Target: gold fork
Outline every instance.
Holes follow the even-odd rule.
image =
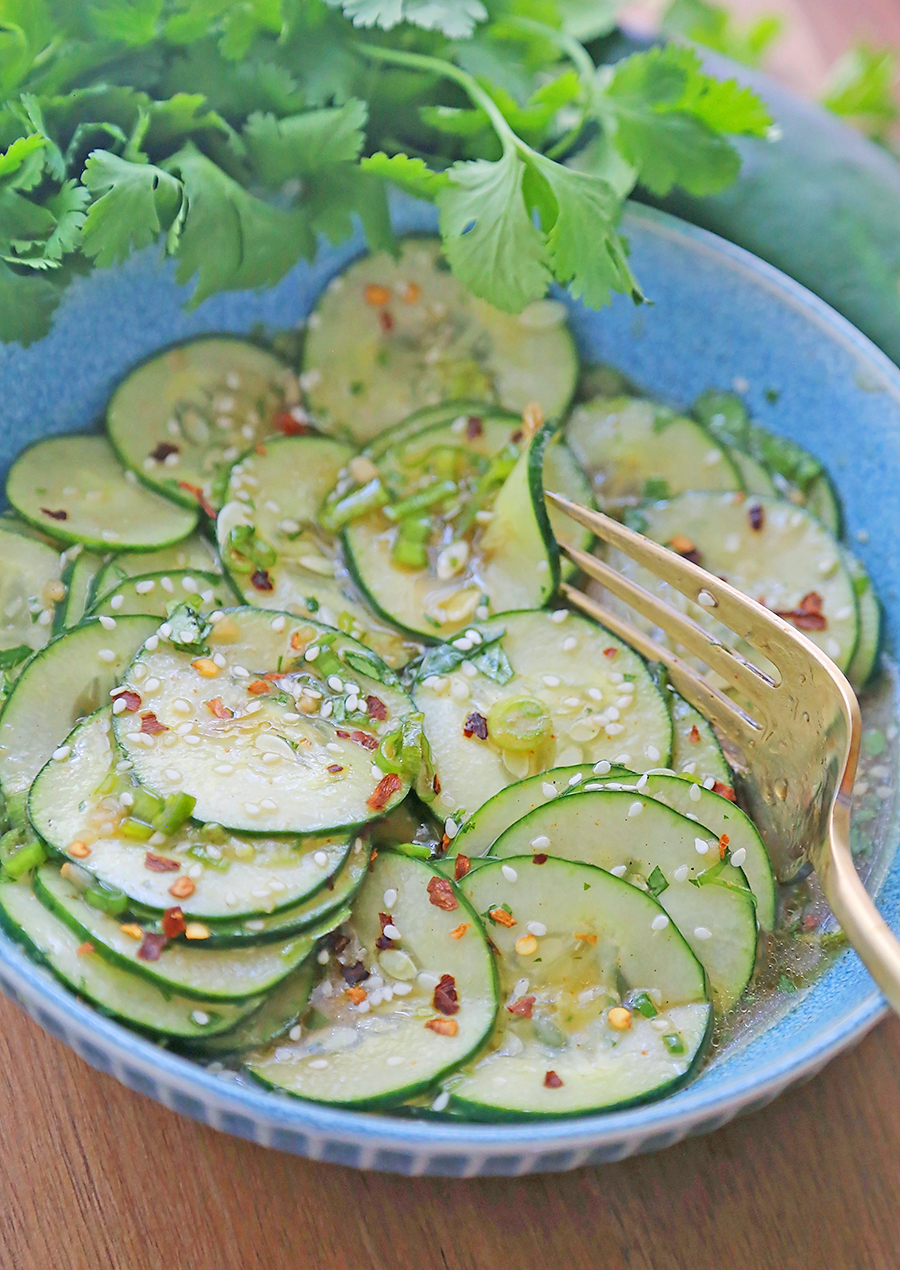
[[[776,615],[699,566],[599,512],[585,508],[554,492],[546,497],[562,511],[711,614],[766,660],[765,671],[693,621],[591,554],[559,544],[562,551],[582,571],[662,631],[736,690],[741,705],[673,653],[610,609],[565,582],[561,590],[572,604],[599,621],[649,660],[664,664],[673,687],[714,725],[738,777],[742,801],[761,832],[779,881],[792,881],[811,864],[835,917],[895,1011],[900,1012],[900,944],[879,914],[857,874],[850,852],[850,811],[860,746],[861,722],[858,701],[847,679],[813,642]]]

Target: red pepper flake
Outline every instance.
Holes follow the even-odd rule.
[[[168,442],[160,442],[150,453],[149,457],[159,463],[164,462],[167,457],[174,454],[178,454],[180,451],[178,446]]]
[[[375,943],[377,948],[382,951],[395,947],[395,941],[384,934],[385,927],[393,923],[392,915],[388,913],[379,912],[379,918],[381,929],[381,934],[376,939]]]
[[[724,860],[730,841],[729,835],[723,833],[718,840],[719,857]]]
[[[394,319],[389,310],[385,309],[381,309],[378,314],[378,319],[381,329],[384,333],[388,333],[393,330],[395,324]]]
[[[372,284],[367,285],[364,292],[366,303],[373,306],[378,306],[385,305],[389,302],[391,295],[390,291],[387,287],[377,284]]]
[[[700,731],[696,725],[692,725],[691,729],[688,735],[688,740],[693,743],[698,743],[701,739]]]
[[[298,419],[288,411],[276,412],[273,420],[273,424],[276,430],[286,436],[302,436],[309,435],[313,430],[309,423]]]
[[[124,700],[126,712],[135,713],[140,707],[142,703],[139,694],[131,690],[126,690],[116,695],[118,700]]]
[[[433,1007],[443,1015],[448,1016],[458,1013],[459,1009],[459,1000],[454,977],[448,974],[444,974],[435,988],[433,995]]]
[[[456,881],[459,881],[470,872],[471,864],[470,858],[461,853],[456,856],[454,870],[454,877]]]
[[[140,731],[142,734],[154,736],[168,731],[170,729],[161,723],[153,712],[147,712],[141,715],[141,726]]]
[[[817,928],[819,924],[819,917],[814,913],[808,913],[802,918],[801,925],[801,929],[806,932],[809,932]]]
[[[82,956],[88,955],[94,952],[94,945],[89,941],[84,941],[77,949],[77,955]]]
[[[376,737],[369,733],[364,732],[360,730],[355,730],[351,732],[344,730],[336,730],[336,737],[343,739],[350,739],[357,744],[370,751],[376,749],[378,745],[378,741]]]
[[[755,532],[759,532],[763,529],[765,521],[765,516],[763,506],[757,503],[753,503],[748,510],[748,519],[751,530]]]
[[[205,514],[212,519],[216,519],[216,512],[210,503],[201,487],[185,481],[178,481],[178,488],[182,489],[191,494],[195,499]]]
[[[363,981],[369,977],[369,973],[363,961],[359,960],[351,966],[340,966],[340,972],[346,983],[350,986],[354,986]]]
[[[546,853],[535,853],[532,858],[533,864],[542,865],[547,862],[548,856]]]
[[[395,793],[399,792],[402,787],[402,782],[397,774],[390,773],[382,777],[372,794],[367,800],[367,806],[374,811],[383,810]]]
[[[145,867],[151,871],[158,873],[165,873],[179,870],[180,866],[177,861],[161,856],[151,851],[147,851],[145,857]]]
[[[168,942],[166,935],[153,933],[145,932],[142,942],[136,953],[137,958],[151,963],[159,960],[161,952]]]
[[[496,923],[508,928],[514,927],[517,923],[513,916],[503,908],[497,907],[489,911],[490,918]]]
[[[822,611],[822,596],[816,592],[810,592],[802,598],[796,609],[789,611],[782,611],[774,610],[777,616],[794,624],[796,628],[802,631],[822,631],[827,629],[827,620]]]
[[[367,995],[366,991],[362,987],[356,986],[351,986],[346,989],[346,995],[353,1004],[359,1005],[366,999]]]
[[[424,1024],[425,1028],[431,1030],[440,1035],[451,1037],[456,1036],[459,1030],[458,1022],[454,1019],[448,1018],[434,1018],[429,1020]]]
[[[366,699],[367,710],[370,717],[376,720],[386,720],[388,716],[387,708],[384,702],[375,696],[369,695]]]
[[[225,706],[220,697],[215,697],[207,702],[207,707],[216,718],[223,719],[229,719],[234,717],[233,711],[229,708]]]
[[[186,923],[184,917],[183,911],[180,906],[174,906],[164,911],[161,924],[164,935],[169,939],[174,938],[183,933],[186,929]]]
[[[326,769],[329,773],[334,774],[338,774],[343,772],[344,768],[339,764],[331,764]]]
[[[328,942],[333,951],[336,955],[340,953],[349,945],[350,941],[349,937],[339,931],[334,931],[328,938]]]
[[[563,1081],[554,1070],[548,1070],[545,1074],[543,1085],[547,1088],[559,1088],[563,1086]]]
[[[58,521],[64,521],[68,519],[68,512],[62,509],[58,510],[53,510],[42,507],[40,509],[42,513],[51,518]]]
[[[462,938],[470,927],[470,923],[461,923],[450,932],[450,938],[457,940]]]
[[[440,795],[442,786],[438,775],[436,773],[433,778],[432,785],[433,791],[436,796]]]
[[[735,803],[737,802],[735,791],[732,787],[720,781],[716,780],[713,786],[713,792]]]
[[[261,677],[264,681],[276,682],[287,677],[288,672],[269,671],[264,673]]]
[[[603,650],[603,655],[609,658],[614,658],[617,654],[619,650],[614,647],[609,647]]]
[[[250,683],[247,688],[248,692],[253,695],[261,695],[270,692],[270,683],[262,679],[258,679]]]
[[[507,1011],[515,1016],[527,1019],[531,1019],[533,1009],[536,999],[534,995],[528,995],[520,998],[507,1006]]]
[[[477,712],[473,712],[468,715],[463,727],[463,735],[468,738],[475,737],[481,740],[486,740],[488,736],[488,727],[487,720],[484,716]]]
[[[481,436],[484,430],[481,417],[477,416],[469,416],[467,420],[465,431],[465,435],[468,440],[473,440]]]
[[[450,883],[447,879],[434,876],[428,881],[427,892],[432,905],[445,911],[455,911],[459,906],[458,900],[454,893]]]
[[[509,440],[515,445],[517,445],[522,441],[524,433],[523,434],[523,429],[519,428],[512,433]]]
[[[669,548],[683,558],[698,565],[701,563],[702,557],[692,540],[681,534],[676,533],[668,542]]]
[[[271,592],[275,589],[267,570],[263,569],[256,569],[251,576],[251,583],[255,589],[261,592]]]

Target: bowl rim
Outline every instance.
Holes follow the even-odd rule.
[[[264,1145],[291,1146],[276,1135],[292,1133],[305,1140],[301,1150],[315,1159],[333,1142],[360,1148],[359,1167],[378,1167],[378,1152],[414,1154],[413,1164],[402,1171],[421,1172],[436,1155],[468,1157],[462,1177],[478,1173],[487,1157],[516,1157],[523,1173],[535,1156],[562,1151],[574,1156],[563,1167],[574,1167],[599,1148],[623,1145],[610,1159],[641,1148],[666,1145],[689,1134],[715,1128],[742,1111],[764,1105],[788,1086],[812,1075],[843,1050],[858,1041],[889,1011],[875,984],[852,1009],[791,1050],[711,1089],[693,1085],[679,1092],[675,1108],[670,1098],[624,1110],[551,1120],[481,1123],[405,1118],[314,1103],[247,1084],[237,1084],[133,1032],[76,997],[44,967],[35,962],[4,932],[0,932],[0,981],[6,993],[19,1001],[39,1024],[61,1038],[95,1066],[104,1066],[123,1083],[149,1089],[157,1100],[238,1135],[251,1136]],[[877,346],[822,300],[772,266],[717,235],[652,208],[630,202],[622,226],[638,221],[659,238],[675,241],[691,240],[706,256],[721,261],[802,314],[879,375],[879,387],[893,396],[900,409],[900,371]],[[839,959],[856,955],[849,948]]]

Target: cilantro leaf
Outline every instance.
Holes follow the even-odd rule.
[[[728,9],[704,0],[673,0],[663,18],[662,29],[666,34],[680,36],[710,48],[743,63],[753,66],[759,65],[765,54],[783,30],[783,20],[776,14],[762,15],[746,28],[741,28],[734,23]]]
[[[28,136],[18,138],[9,145],[6,151],[0,154],[0,179],[20,169],[27,158],[43,148],[46,143],[45,138],[37,133]]]
[[[618,0],[556,0],[556,5],[561,21],[561,30],[583,43],[588,42],[609,34],[615,29],[619,5]]]
[[[390,181],[412,195],[433,201],[441,190],[449,184],[449,178],[445,173],[432,171],[421,158],[411,158],[403,153],[389,156],[383,152],[378,152],[370,156],[363,158],[360,165],[363,170]]]
[[[543,296],[550,281],[550,273],[546,265],[543,237],[530,218],[523,199],[524,162],[515,149],[507,147],[498,162],[479,160],[455,163],[449,170],[449,184],[438,195],[441,231],[446,255],[454,272],[475,294],[503,310],[517,313],[530,302]]]
[[[325,0],[332,7],[341,9],[343,13],[355,26],[370,28],[376,26],[389,31],[403,21],[427,30],[438,31],[452,39],[465,39],[471,36],[476,25],[489,16],[481,0]]]
[[[310,256],[315,248],[307,217],[299,210],[286,211],[257,199],[190,143],[168,161],[169,166],[180,173],[184,191],[185,217],[176,248],[178,259],[177,280],[184,284],[197,275],[197,284],[189,304],[192,308],[217,291],[255,288],[276,283],[303,255]]]
[[[123,261],[133,251],[152,243],[163,228],[171,223],[179,208],[182,196],[181,184],[174,176],[151,164],[130,162],[108,151],[96,150],[88,157],[82,180],[87,189],[95,198],[87,213],[82,233],[82,250],[102,268]]]
[[[306,186],[304,202],[314,231],[323,234],[334,244],[351,236],[355,228],[355,217],[360,220],[370,251],[385,250],[395,255],[397,248],[391,224],[384,181],[359,165],[342,164],[323,175],[311,177]]]
[[[181,143],[188,137],[212,131],[228,136],[231,132],[230,127],[217,111],[203,110],[207,100],[202,93],[176,93],[166,100],[151,103],[146,113],[146,123],[141,145],[148,153],[153,154],[171,145]]]
[[[24,276],[0,261],[0,340],[7,343],[15,342],[27,346],[42,338],[48,333],[53,315],[60,302],[63,293],[62,288],[41,275]]]
[[[67,181],[57,193],[48,197],[42,207],[54,218],[55,223],[46,236],[13,243],[15,254],[5,257],[9,262],[40,270],[54,269],[60,267],[63,256],[75,249],[78,244],[85,218],[84,208],[89,200],[88,192],[74,181]]]
[[[830,111],[846,119],[876,141],[884,142],[900,116],[900,107],[895,97],[895,86],[897,74],[897,61],[895,53],[889,48],[875,49],[863,45],[853,49],[840,59],[832,72],[822,103]]]
[[[157,25],[162,11],[162,0],[96,0],[87,8],[87,21],[94,34],[101,38],[134,46],[141,46],[149,43],[155,38]]]
[[[352,99],[340,107],[315,110],[280,119],[271,114],[253,113],[247,122],[243,134],[249,156],[261,181],[268,186],[278,186],[290,179],[308,175],[334,164],[356,161],[366,140],[364,131],[368,116],[367,104],[359,99]]]

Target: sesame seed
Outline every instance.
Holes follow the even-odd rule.
[[[435,1099],[432,1105],[432,1109],[436,1112],[441,1112],[447,1108],[450,1100],[450,1095],[448,1091],[442,1091]]]
[[[230,764],[224,763],[215,766],[214,769],[215,773],[220,775],[227,776],[233,774],[234,770],[234,766]]]
[[[398,898],[398,892],[393,888],[388,888],[383,895],[383,901],[389,910],[396,902]]]
[[[135,800],[133,794],[127,791],[120,794],[118,800],[121,806],[126,807],[133,806]]]
[[[570,636],[563,640],[561,647],[563,651],[569,652],[574,650],[577,646],[577,638]]]
[[[474,664],[470,661],[467,660],[462,662],[460,669],[464,675],[469,678],[477,677],[478,671]]]
[[[713,790],[715,783],[715,777],[710,776],[704,779],[703,784],[703,788],[707,790]]]
[[[102,531],[101,536],[104,541],[112,543],[118,541],[120,536],[117,532],[106,529]]]
[[[160,687],[160,679],[152,677],[147,679],[144,685],[144,693],[155,693]]]
[[[545,936],[547,932],[547,928],[544,923],[537,921],[531,921],[526,924],[526,928],[529,933],[539,938]]]
[[[624,731],[624,725],[617,722],[610,722],[605,726],[604,730],[607,737],[612,737],[619,734]]]
[[[654,745],[649,745],[645,747],[645,756],[652,762],[658,762],[661,757],[660,751]]]
[[[453,818],[447,818],[444,823],[444,831],[448,838],[453,839],[456,837],[459,831],[459,825]]]
[[[390,1067],[398,1067],[408,1060],[400,1056],[389,1056],[386,1061],[386,1065]]]
[[[288,1034],[290,1040],[295,1041],[300,1040],[302,1033],[302,1027],[298,1024],[291,1028]]]
[[[550,674],[542,675],[542,681],[545,686],[553,688],[560,686],[561,681],[557,676]]]
[[[560,623],[566,620],[568,616],[568,611],[563,609],[554,610],[550,615],[550,620],[555,623]]]
[[[701,800],[702,795],[700,785],[691,782],[689,790],[689,797],[692,802],[697,802]]]
[[[601,760],[592,768],[593,774],[600,776],[607,775],[611,769],[611,764],[605,760]]]
[[[134,588],[136,593],[140,595],[144,595],[149,593],[155,589],[155,580],[150,579],[137,582]]]
[[[160,586],[166,593],[171,594],[174,592],[174,584],[171,578],[165,576],[160,579]]]
[[[321,965],[326,965],[330,958],[329,950],[322,948],[317,955],[317,962]]]
[[[620,684],[624,682],[624,673],[616,671],[611,671],[606,675],[608,682],[615,684]]]
[[[666,928],[669,924],[669,917],[664,914],[659,914],[651,921],[651,929],[655,931],[660,931]]]
[[[610,873],[617,878],[622,878],[627,871],[627,865],[619,865],[610,869]]]
[[[454,679],[451,684],[450,689],[450,695],[454,700],[461,701],[468,699],[470,695],[470,691],[468,685],[462,680],[458,679]]]
[[[244,810],[248,816],[255,816],[259,814],[260,808],[257,804],[250,802],[244,802]]]
[[[115,594],[110,601],[110,607],[117,611],[121,608],[124,602],[124,595],[120,594]]]
[[[508,865],[501,865],[501,871],[505,879],[510,882],[513,883],[518,880],[518,875],[515,869]]]
[[[199,1010],[194,1010],[191,1016],[193,1021],[199,1026],[206,1026],[210,1021],[210,1016],[206,1012]]]
[[[105,663],[112,663],[115,659],[116,655],[114,651],[110,649],[100,649],[98,652],[98,659]]]
[[[344,686],[342,680],[336,675],[330,675],[327,680],[328,686],[335,692],[342,692]]]
[[[333,703],[330,701],[326,701],[322,706],[320,710],[321,717],[326,718],[330,717],[333,712]]]
[[[274,812],[278,810],[278,806],[276,802],[269,798],[261,799],[260,807],[267,811]]]
[[[282,757],[279,753],[271,752],[265,752],[262,756],[263,763],[267,765],[274,765],[279,763]]]
[[[71,747],[67,745],[63,745],[55,750],[52,755],[52,758],[56,761],[64,761],[71,755]]]
[[[592,700],[596,702],[602,702],[603,698],[603,694],[601,690],[595,687],[590,687],[587,691],[587,696]]]
[[[232,670],[233,675],[240,678],[249,678],[249,671],[241,665],[235,665]]]
[[[314,645],[307,649],[304,655],[304,659],[308,662],[314,661],[318,656],[320,652],[320,646]]]
[[[104,630],[112,630],[116,628],[117,623],[113,617],[106,615],[99,615],[99,621]]]
[[[145,642],[144,648],[145,647],[147,651],[153,652],[157,650],[159,645],[159,637],[156,635],[151,635]]]
[[[386,938],[397,941],[402,940],[402,936],[398,928],[392,923],[387,923],[383,928],[383,933]]]
[[[195,880],[199,879],[202,875],[204,871],[202,863],[198,862],[191,865],[187,870],[188,876]]]
[[[226,905],[231,906],[235,906],[237,903],[237,898],[234,892],[228,891],[225,896],[225,901]]]
[[[194,593],[198,591],[198,587],[196,581],[192,578],[187,576],[182,578],[181,586],[188,593]]]
[[[693,933],[695,938],[701,941],[706,941],[712,937],[712,933],[709,929],[702,926],[695,927]]]
[[[697,837],[694,841],[695,851],[700,855],[706,855],[710,849],[710,844],[707,840]]]
[[[576,708],[581,705],[581,701],[579,697],[575,696],[569,696],[563,699],[563,705],[564,705],[570,708]]]
[[[226,659],[223,654],[217,652],[213,655],[212,660],[215,665],[220,669],[224,669],[227,664]]]
[[[734,867],[740,868],[745,863],[747,854],[746,849],[742,847],[731,853],[730,862]]]
[[[113,703],[112,708],[113,715],[117,715],[122,713],[127,709],[127,704],[125,700],[121,698],[117,698]]]
[[[328,1068],[328,1061],[325,1059],[317,1059],[311,1061],[309,1064],[310,1068],[317,1070],[323,1070]]]
[[[327,867],[328,863],[328,856],[325,852],[320,850],[314,853],[313,860],[316,865],[321,868]]]
[[[540,835],[532,839],[530,844],[533,849],[538,852],[546,851],[550,847],[551,843],[550,839],[545,835]]]
[[[630,805],[627,815],[630,818],[640,815],[645,805],[637,800]]]
[[[271,621],[271,629],[277,632],[280,632],[284,630],[286,623],[286,619],[284,615],[279,615]]]
[[[583,773],[575,773],[569,778],[568,783],[569,787],[573,787],[578,785],[583,779]]]
[[[461,637],[452,641],[452,646],[461,651],[470,651],[474,646],[472,641],[465,637]]]
[[[713,595],[708,590],[702,589],[698,594],[697,601],[701,606],[709,608],[717,607],[717,602]]]
[[[172,627],[170,623],[164,622],[158,629],[158,635],[167,640],[172,635]]]

